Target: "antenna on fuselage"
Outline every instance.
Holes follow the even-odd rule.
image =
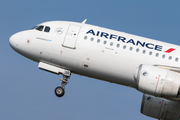
[[[85,24],[87,20],[86,18],[82,23]]]

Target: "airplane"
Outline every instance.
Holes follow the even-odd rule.
[[[180,54],[179,56],[180,46],[159,41],[122,32],[88,24],[86,24],[86,18],[83,22],[57,21],[51,21],[42,23],[37,25],[31,29],[16,33],[9,38],[9,44],[16,52],[27,58],[39,63],[38,67],[43,70],[63,76],[61,80],[61,86],[58,86],[55,90],[56,97],[62,97],[65,92],[65,86],[68,82],[72,72],[73,73],[109,82],[127,86],[134,88],[143,93],[141,109],[141,114],[161,120],[179,120],[180,116]]]

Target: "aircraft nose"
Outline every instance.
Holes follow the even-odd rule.
[[[9,43],[12,48],[15,49],[18,47],[18,43],[19,39],[17,33],[13,35],[9,38]]]

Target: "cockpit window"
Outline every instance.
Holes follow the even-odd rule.
[[[34,29],[39,31],[43,31],[43,30],[44,29],[44,31],[44,32],[50,32],[50,27],[48,26],[38,25],[40,26],[36,26],[31,29]],[[44,26],[45,28],[45,30],[44,28]]]
[[[36,30],[41,31],[43,30],[44,26],[37,26],[39,27],[35,28]]]
[[[50,27],[46,26],[44,32],[49,32],[50,31]]]

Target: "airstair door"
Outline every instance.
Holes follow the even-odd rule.
[[[70,24],[65,37],[63,44],[64,47],[67,47],[72,49],[76,49],[76,43],[77,39],[81,26]]]

